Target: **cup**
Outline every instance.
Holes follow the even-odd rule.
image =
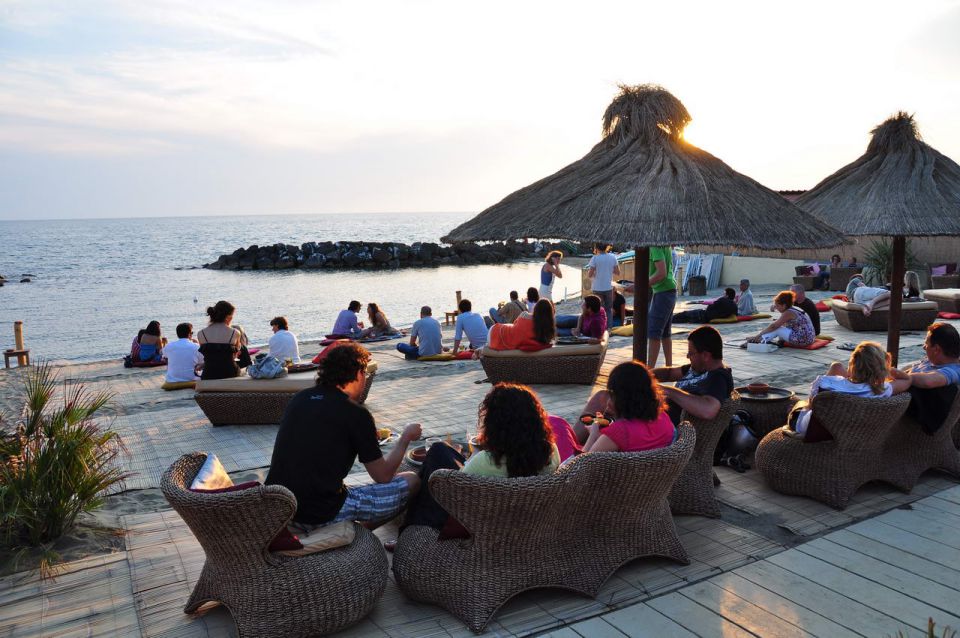
[[[439,437],[430,437],[425,440],[425,451],[429,451],[431,447],[435,444],[443,444],[443,438]]]

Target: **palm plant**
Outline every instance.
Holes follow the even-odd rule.
[[[893,244],[887,237],[872,242],[870,246],[864,251],[864,261],[874,267],[882,278],[881,285],[891,282],[894,264],[893,253]],[[907,270],[914,270],[922,265],[911,248],[911,242],[909,238],[905,241],[905,264]]]
[[[54,396],[59,384],[57,375],[48,364],[42,363],[26,372],[22,397],[22,409],[14,425],[10,427],[8,418],[0,413],[0,543],[9,548],[50,544],[72,528],[81,513],[92,511],[103,504],[105,490],[125,480],[128,475],[113,462],[123,449],[119,435],[112,430],[101,428],[94,418],[113,399],[109,392],[91,393],[82,382],[64,382],[62,387],[63,403],[55,406]]]

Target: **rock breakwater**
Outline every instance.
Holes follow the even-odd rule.
[[[394,269],[398,268],[449,265],[496,264],[514,260],[539,257],[554,249],[562,250],[565,255],[589,252],[590,245],[570,242],[551,243],[511,241],[486,244],[464,243],[448,245],[426,242],[416,242],[410,245],[390,242],[306,242],[299,246],[279,243],[267,246],[252,245],[221,256],[212,263],[204,264],[204,268],[219,270],[270,270],[300,268],[315,269]]]

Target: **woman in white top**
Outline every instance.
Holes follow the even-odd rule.
[[[555,250],[548,253],[545,258],[545,261],[541,269],[541,276],[539,290],[539,297],[552,301],[552,291],[555,280],[558,277],[562,278],[563,275],[559,266],[563,256],[560,251]]]
[[[828,370],[827,374],[818,376],[812,383],[809,394],[810,401],[820,391],[829,391],[871,398],[884,398],[907,391],[911,384],[910,379],[890,379],[890,357],[877,342],[861,342],[850,355],[846,368],[839,362],[834,362]],[[801,411],[796,423],[795,429],[798,435],[805,435],[811,419],[812,411],[809,407]]]

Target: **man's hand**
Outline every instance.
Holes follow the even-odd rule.
[[[408,444],[412,441],[421,438],[422,434],[422,428],[420,423],[412,423],[405,426],[400,438],[403,443]]]

